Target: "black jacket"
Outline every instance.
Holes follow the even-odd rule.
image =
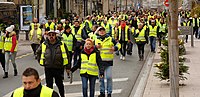
[[[62,45],[62,43],[58,38],[55,44],[50,44],[48,38],[44,43],[46,46],[46,50],[44,54],[45,59],[44,60],[44,66],[47,68],[51,68],[60,69],[65,68],[66,65],[67,70],[68,69],[70,69],[71,65],[69,62],[64,66],[63,65],[62,51],[61,50],[60,45]],[[40,46],[37,50],[36,52],[37,56],[38,62],[40,62],[40,59],[42,51],[42,45],[40,45]],[[70,58],[69,56],[69,53],[66,45],[64,44],[67,56],[68,56],[68,62]]]

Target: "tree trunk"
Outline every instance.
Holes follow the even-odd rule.
[[[169,0],[169,12],[170,16],[169,21],[169,40],[168,41],[169,45],[168,43],[169,51],[169,65],[170,71],[169,69],[170,75],[170,97],[179,97],[179,52],[178,45],[179,47],[178,40],[178,0]]]

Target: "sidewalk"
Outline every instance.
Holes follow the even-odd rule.
[[[186,50],[186,55],[183,56],[186,57],[188,61],[185,62],[185,65],[189,66],[189,76],[188,74],[184,75],[188,78],[188,80],[182,81],[179,82],[182,83],[183,83],[187,86],[180,86],[179,91],[179,97],[200,97],[200,61],[200,56],[199,58],[200,52],[200,40],[196,39],[194,39],[194,47],[195,48],[191,47],[190,40],[189,42],[185,44]],[[161,80],[154,76],[153,76],[157,69],[153,67],[154,64],[160,61],[160,57],[159,53],[156,53],[154,59],[150,74],[147,82],[146,87],[144,91],[143,97],[170,97],[170,89],[169,82],[165,81],[159,81]]]
[[[31,48],[31,44],[30,41],[25,40],[25,34],[23,33],[19,35],[18,45],[17,56],[19,56],[29,53],[33,52]]]

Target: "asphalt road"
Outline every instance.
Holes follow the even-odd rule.
[[[120,56],[115,56],[113,70],[113,97],[127,97],[129,96],[136,81],[139,74],[144,63],[144,61],[139,61],[137,53],[137,46],[135,46],[133,50],[133,55],[131,56],[127,55],[125,61],[120,60],[119,57]],[[32,67],[37,69],[39,72],[40,76],[42,80],[42,84],[45,84],[44,72],[43,67],[40,66],[34,58],[33,54],[31,53],[24,53],[18,57],[16,61],[16,62],[19,74],[18,76],[13,76],[13,68],[11,63],[10,62],[9,74],[9,78],[5,79],[2,78],[4,72],[0,71],[0,97],[9,97],[13,90],[21,86],[22,85],[21,80],[21,76],[20,76],[24,70],[28,67]],[[66,97],[82,97],[81,79],[80,78],[79,72],[78,70],[72,75],[74,76],[72,84],[69,84],[69,80],[65,75],[65,79],[64,81],[65,85],[65,89]],[[99,93],[99,84],[97,79],[96,84],[96,95],[100,94]],[[145,55],[146,57],[149,52],[149,48],[147,45],[145,51]],[[22,50],[23,52],[23,49],[30,52],[30,47],[26,46],[28,47],[24,47]],[[54,90],[58,91],[56,86],[55,86]]]

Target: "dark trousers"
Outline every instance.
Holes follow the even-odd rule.
[[[196,38],[200,38],[198,35],[198,27],[193,27],[193,34],[194,36],[194,33]]]
[[[144,51],[145,43],[141,42],[142,43],[136,43],[138,48],[138,54],[139,56],[144,55]]]
[[[128,55],[132,55],[132,53],[133,43],[129,42],[128,44],[127,42],[127,53]]]
[[[69,61],[71,65],[72,62],[72,58],[73,54],[72,51],[67,51],[69,52],[69,58],[70,56],[69,60],[70,59]]]
[[[36,55],[36,51],[38,48],[40,44],[38,44],[32,43],[31,46],[34,53],[34,55]]]
[[[0,50],[0,62],[4,71],[5,71],[5,56],[2,52],[2,50]]]
[[[126,54],[126,49],[127,41],[120,41],[121,47],[120,52],[122,55],[123,56],[127,55]]]
[[[78,49],[74,51],[74,65],[72,66],[75,66],[77,62],[78,59],[77,59],[80,54],[81,50],[79,49]]]
[[[161,43],[164,38],[164,33],[160,32],[158,34],[158,38],[159,46],[161,46]]]
[[[150,40],[151,52],[154,52],[156,47],[156,37],[150,36],[149,38]]]
[[[53,79],[55,79],[55,82],[57,86],[61,97],[65,97],[64,86],[63,82],[64,76],[64,69],[60,69],[48,68],[45,67],[45,75],[47,87],[54,89],[53,88]]]

